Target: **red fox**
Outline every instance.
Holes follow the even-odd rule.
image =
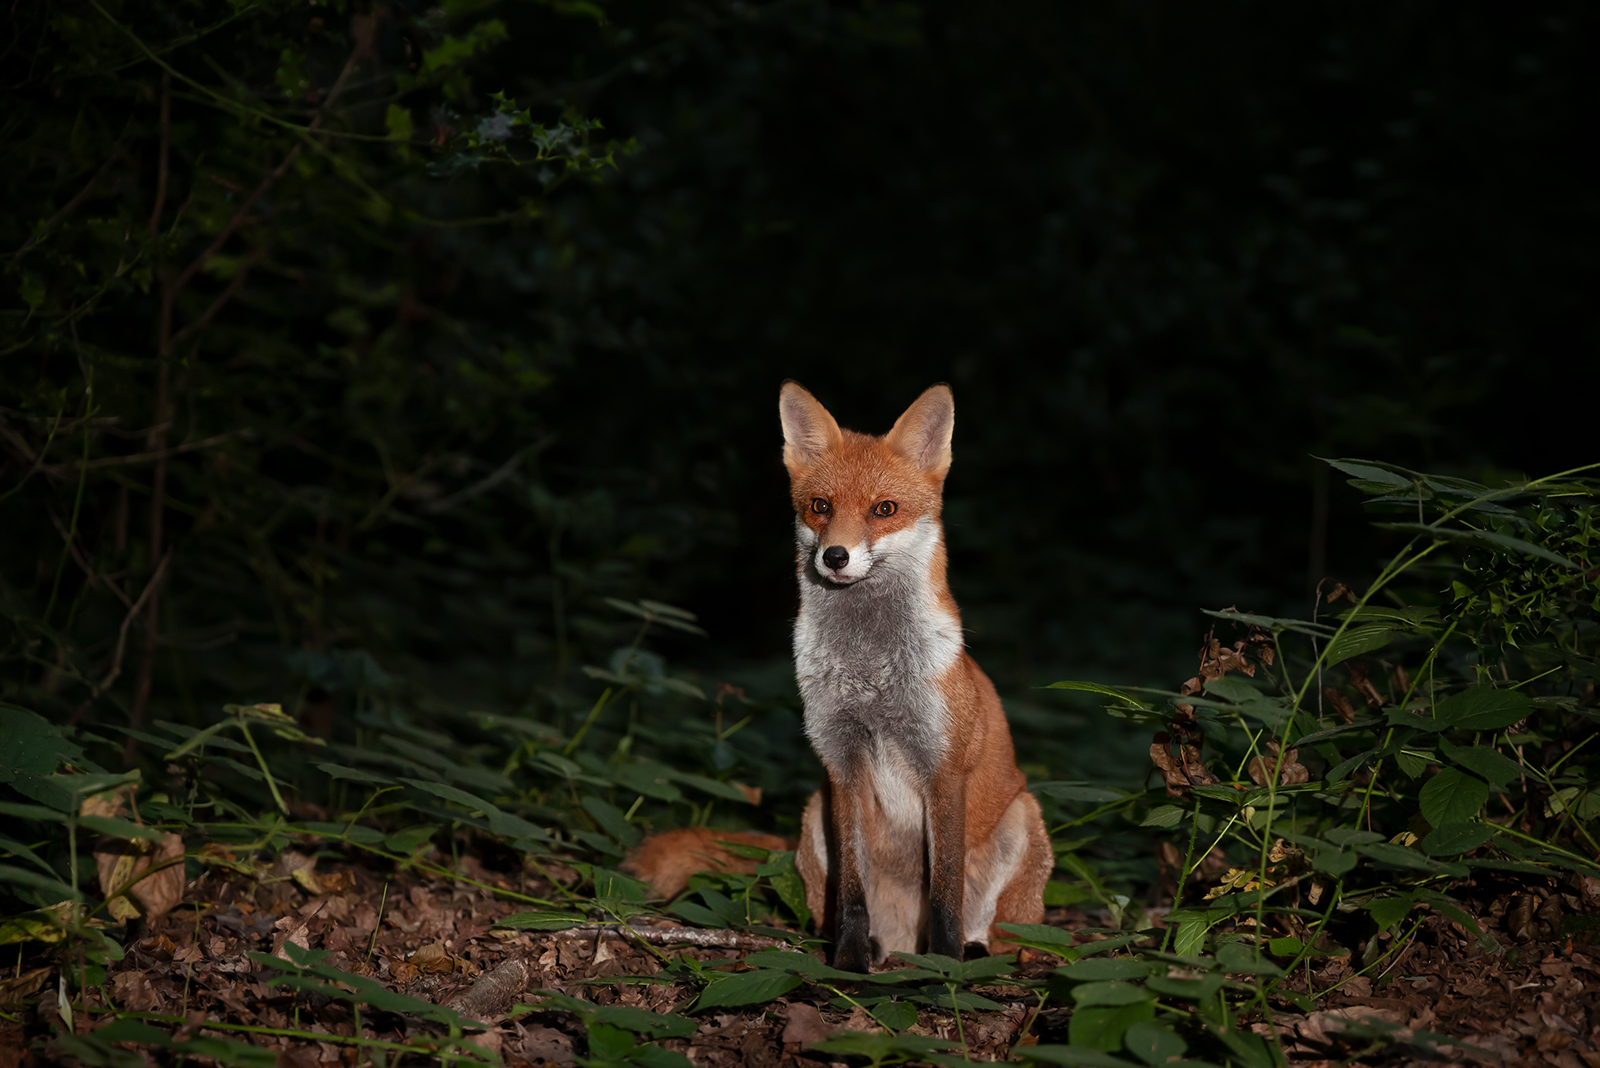
[[[807,733],[827,772],[827,784],[805,807],[796,858],[811,909],[834,939],[834,966],[861,973],[893,952],[933,952],[960,959],[966,943],[1003,943],[999,922],[1038,923],[1043,919],[1043,889],[1055,863],[1039,805],[1027,790],[998,694],[964,647],[959,614],[946,582],[946,552],[941,521],[942,488],[952,460],[953,396],[944,384],[927,389],[881,438],[843,430],[809,391],[790,381],[781,388],[779,408],[796,522],[800,608],[794,631],[794,653]]]

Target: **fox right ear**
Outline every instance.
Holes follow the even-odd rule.
[[[843,437],[836,421],[814,397],[796,382],[787,381],[780,391],[779,413],[785,441],[784,461],[790,472],[809,466],[830,448],[842,443]]]

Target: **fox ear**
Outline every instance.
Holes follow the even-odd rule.
[[[903,413],[886,436],[886,442],[894,449],[914,462],[924,471],[942,479],[946,476],[952,460],[951,443],[953,428],[953,395],[948,386],[941,384],[929,388]]]
[[[790,381],[784,384],[780,392],[779,412],[785,441],[784,462],[791,472],[808,466],[814,462],[827,450],[842,443],[843,437],[836,421],[813,396],[796,382]]]

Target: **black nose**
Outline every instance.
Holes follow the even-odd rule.
[[[849,552],[841,546],[831,546],[823,552],[823,561],[831,569],[838,570],[846,567],[849,561]]]

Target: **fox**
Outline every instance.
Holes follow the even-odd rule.
[[[942,510],[944,484],[952,462],[954,403],[951,389],[942,383],[925,390],[881,437],[844,430],[810,391],[789,380],[780,389],[779,412],[794,510],[799,607],[793,630],[793,652],[806,734],[826,772],[825,786],[810,797],[803,812],[795,858],[809,907],[833,942],[832,964],[860,974],[897,952],[930,952],[961,960],[966,953],[1001,952],[1007,944],[999,923],[1040,923],[1044,917],[1043,892],[1055,862],[1040,806],[1025,785],[999,695],[965,647],[960,616],[948,585]]]

